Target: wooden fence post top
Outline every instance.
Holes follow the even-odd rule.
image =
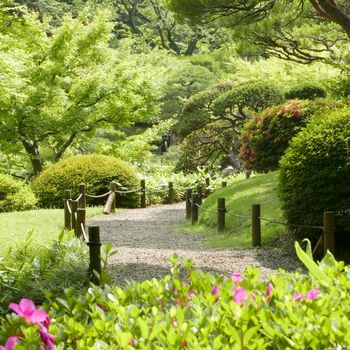
[[[89,238],[89,243],[98,243],[100,246],[100,227],[98,226],[89,226],[88,230]]]
[[[111,183],[110,181],[110,189],[111,191],[115,191],[117,186],[116,182],[112,181]]]
[[[71,199],[71,190],[67,190],[67,188],[64,192],[65,196],[65,199]]]

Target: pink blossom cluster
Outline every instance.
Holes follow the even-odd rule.
[[[19,304],[13,303],[9,304],[9,308],[25,319],[29,323],[36,324],[39,326],[39,330],[41,339],[45,345],[40,347],[40,350],[55,350],[54,340],[54,336],[48,332],[48,328],[50,325],[50,320],[49,316],[46,311],[40,309],[36,309],[33,301],[28,299],[21,299]],[[14,350],[16,345],[20,342],[20,337],[16,336],[9,337],[4,346],[0,346],[0,350]]]
[[[303,112],[300,108],[301,106],[302,108],[302,103],[296,100],[292,99],[293,100],[289,100],[288,104],[284,105],[281,109],[281,113],[285,114],[289,114],[293,116],[293,117],[297,117],[301,116]]]

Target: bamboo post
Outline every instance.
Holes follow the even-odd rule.
[[[115,212],[114,208],[115,206],[115,198],[116,194],[113,190],[109,195],[107,199],[107,201],[105,205],[103,213],[105,214],[109,214]]]
[[[79,186],[79,193],[82,195],[79,201],[79,203],[78,207],[81,208],[86,208],[86,185],[84,183],[80,183]]]
[[[191,207],[192,219],[191,221],[192,225],[198,222],[198,208],[199,210],[198,203],[198,194],[196,193],[192,193],[191,197],[192,203]]]
[[[65,190],[64,197],[64,228],[69,230],[72,228],[71,217],[71,190]]]
[[[83,236],[83,230],[85,230],[86,222],[86,208],[79,208],[77,209],[77,213],[76,232],[76,236],[79,238]]]
[[[187,188],[186,191],[186,218],[187,220],[191,220],[192,209],[191,206],[191,200],[192,190],[191,188]]]
[[[174,196],[175,192],[174,194],[173,182],[169,182],[168,185],[168,204],[172,204],[174,201]]]
[[[198,194],[198,204],[201,205],[202,205],[202,199],[203,195],[202,186],[199,184],[196,185],[196,190]]]
[[[217,201],[217,231],[220,232],[224,231],[225,227],[225,215],[226,211],[225,202],[225,198],[218,198]]]
[[[141,193],[141,208],[146,208],[146,183],[145,179],[143,179],[140,181]]]
[[[100,285],[101,271],[101,258],[100,249],[101,245],[100,240],[100,231],[99,226],[90,226],[88,232],[89,238],[89,242],[87,243],[89,247],[90,264],[89,265],[89,277],[91,282],[97,285]],[[94,272],[94,270],[97,274],[97,277]]]
[[[73,200],[71,201],[72,217],[72,228],[74,231],[76,236],[77,234],[77,216],[78,202],[77,200]]]
[[[222,188],[227,187],[227,183],[228,182],[224,181],[222,183]]]
[[[112,195],[113,199],[112,201],[111,199],[111,201],[110,213],[115,213],[116,203],[116,189],[117,185],[113,180],[110,184],[110,190],[112,191],[111,194],[114,193],[114,198]]]
[[[323,230],[324,242],[324,254],[326,254],[329,249],[330,253],[334,254],[335,250],[335,219],[334,212],[330,211],[326,211],[323,215],[324,226]]]
[[[261,224],[260,213],[261,211],[260,204],[253,204],[252,207],[252,244],[255,248],[255,246],[260,246],[261,244]]]

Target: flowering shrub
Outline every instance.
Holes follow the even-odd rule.
[[[306,102],[295,100],[291,100],[286,103],[277,107],[266,109],[260,114],[247,123],[244,128],[241,144],[241,148],[239,156],[244,160],[246,168],[259,172],[265,172],[277,169],[279,160],[287,147],[290,140],[305,124],[307,115],[304,108]]]
[[[172,274],[160,280],[155,279],[138,283],[131,283],[123,288],[117,286],[100,288],[92,286],[85,295],[74,297],[68,290],[65,297],[51,302],[46,308],[51,318],[51,325],[46,330],[48,338],[40,334],[41,318],[35,323],[11,312],[0,321],[0,344],[6,344],[4,349],[11,349],[10,345],[17,341],[16,349],[39,349],[39,345],[44,349],[49,349],[48,340],[59,349],[261,349],[346,349],[350,340],[349,318],[350,314],[350,269],[341,262],[336,262],[331,254],[327,254],[322,263],[316,264],[310,256],[310,246],[304,251],[296,244],[297,254],[310,272],[306,274],[296,273],[288,274],[282,271],[266,280],[261,278],[258,269],[250,268],[241,274],[237,272],[227,276],[207,274],[194,269],[191,261],[185,261],[185,272],[181,267],[176,257],[172,257]],[[26,345],[36,343],[38,347],[31,347]],[[27,300],[25,304],[33,311]]]

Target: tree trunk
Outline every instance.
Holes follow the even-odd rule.
[[[25,149],[25,150],[29,157],[31,162],[34,177],[36,177],[43,169],[43,161],[41,156],[40,155],[39,145],[37,142],[33,142],[26,140],[22,140],[22,143]]]

